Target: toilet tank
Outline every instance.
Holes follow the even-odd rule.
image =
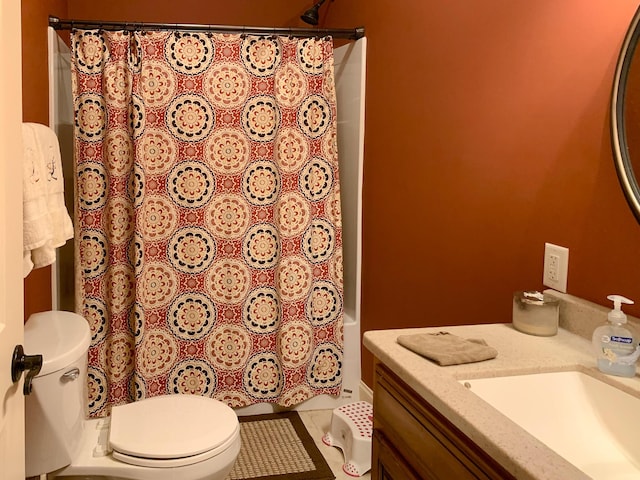
[[[51,472],[70,464],[80,445],[87,406],[87,354],[91,336],[88,323],[83,317],[71,312],[54,311],[31,314],[25,325],[24,337],[26,355],[40,354],[44,357],[41,371],[34,379],[32,393],[25,397],[26,476],[31,477]]]

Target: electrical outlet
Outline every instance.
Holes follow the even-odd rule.
[[[568,262],[569,252],[568,248],[548,243],[545,243],[545,247],[543,273],[543,285],[564,293],[567,291],[568,267]]]

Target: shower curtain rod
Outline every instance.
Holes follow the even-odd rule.
[[[218,33],[235,33],[255,35],[280,35],[302,37],[319,37],[330,36],[335,38],[355,40],[364,37],[365,27],[360,27],[349,29],[295,28],[277,27],[273,28],[267,27],[188,24],[147,23],[80,20],[62,20],[57,17],[49,16],[49,25],[56,30],[70,30],[75,28],[86,29],[121,30],[175,30],[198,31]]]

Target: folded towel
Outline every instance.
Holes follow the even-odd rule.
[[[63,245],[68,239],[73,237],[73,225],[64,202],[64,182],[59,144],[55,132],[45,125],[34,123],[23,123],[24,161],[24,195],[23,199],[24,217],[23,275],[26,277],[32,268],[37,268],[52,264],[56,260],[55,249]]]
[[[493,348],[487,345],[485,341],[481,339],[465,339],[449,333],[450,332],[439,332],[430,334],[401,335],[397,337],[397,342],[401,345],[443,366],[483,361],[497,357],[497,351]]]

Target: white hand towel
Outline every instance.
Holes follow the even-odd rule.
[[[29,140],[25,140],[25,157],[27,153],[27,148],[31,148],[35,144],[36,153],[28,152],[33,158],[33,163],[39,163],[41,175],[37,192],[38,206],[45,215],[37,215],[36,221],[30,221],[29,227],[33,230],[37,229],[39,234],[37,242],[25,243],[25,259],[24,263],[25,277],[30,271],[29,264],[32,263],[32,268],[37,268],[52,264],[56,260],[55,249],[63,245],[69,239],[73,237],[73,226],[64,201],[64,182],[59,144],[55,132],[45,125],[33,123],[28,123],[23,126]],[[30,263],[26,258],[26,251],[30,251]],[[27,228],[25,215],[25,232]],[[43,234],[47,237],[42,241]]]
[[[44,170],[44,163],[32,124],[22,124],[23,142],[23,272],[25,277],[33,267],[31,256],[31,251],[46,244],[50,236],[50,229],[46,199],[47,191]]]

